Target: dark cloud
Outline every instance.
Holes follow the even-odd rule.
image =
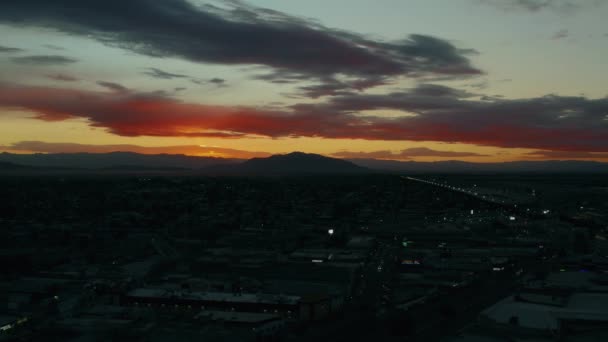
[[[453,88],[441,85],[433,84],[418,84],[414,89],[409,90],[409,94],[414,96],[429,97],[442,97],[463,98],[472,97],[477,95],[466,91]]]
[[[345,95],[349,93],[350,88],[347,84],[337,81],[328,81],[328,82],[307,86],[303,86],[299,88],[301,95],[315,99],[320,97],[327,96]]]
[[[14,57],[10,59],[15,63],[31,65],[38,65],[42,66],[47,65],[65,65],[74,63],[78,62],[78,60],[71,58],[63,56],[55,55],[35,55],[33,56]]]
[[[190,77],[186,75],[167,72],[157,68],[146,68],[146,71],[142,72],[144,74],[155,78],[164,79],[185,78]]]
[[[355,91],[360,92],[366,89],[382,85],[390,84],[386,78],[380,77],[370,77],[363,79],[356,79],[341,81],[333,77],[326,77],[321,79],[320,78],[321,83],[298,87],[299,95],[312,98],[317,98],[325,96],[333,96],[350,94]]]
[[[283,70],[278,70],[268,73],[255,75],[251,78],[278,84],[287,84],[300,82],[309,80],[312,78],[308,75],[302,74],[297,74],[289,71]],[[326,75],[325,78],[329,78]]]
[[[424,147],[419,147],[417,148],[410,148],[395,152],[386,150],[367,152],[340,151],[331,155],[342,158],[355,159],[361,158],[366,159],[406,160],[416,157],[428,157],[451,158],[473,157],[488,156],[486,155],[470,152],[444,151],[436,150]]]
[[[98,81],[96,83],[101,86],[110,90],[118,92],[127,92],[130,90],[129,89],[120,84],[112,82]]]
[[[449,42],[435,37],[417,34],[412,34],[405,40],[392,44],[384,44],[384,48],[391,50],[402,60],[407,62],[405,66],[406,70],[414,74],[422,74],[431,73],[441,75],[461,75],[480,74],[479,70],[472,67],[467,56],[478,53],[474,50],[470,49],[460,49],[456,47]]]
[[[186,87],[177,87],[173,89],[175,90],[174,91],[178,92],[183,91],[187,89]]]
[[[217,85],[221,85],[225,84],[225,80],[220,78],[213,78],[208,81],[210,83],[212,83]]]
[[[569,32],[567,29],[563,29],[556,32],[552,35],[551,39],[556,40],[564,39],[565,38],[569,37]]]
[[[471,100],[468,93],[453,92],[445,91],[446,96],[427,93],[428,86],[420,86],[413,89],[381,95],[363,94],[353,94],[337,96],[322,104],[299,104],[292,107],[299,114],[318,115],[324,114],[333,117],[349,117],[352,122],[369,129],[366,133],[359,132],[358,137],[366,139],[436,141],[469,143],[502,147],[513,147],[566,150],[608,151],[608,118],[608,98],[596,99],[550,95],[536,98],[511,100],[492,97],[486,97],[481,100]],[[361,112],[371,110],[387,110],[405,112],[401,117],[364,116]],[[356,131],[354,127],[350,126],[351,131]]]
[[[44,44],[43,46],[49,49],[54,50],[65,50],[65,48],[55,45],[51,44]]]
[[[219,87],[226,87],[227,85],[225,80],[220,78],[215,78],[204,80],[202,79],[192,78],[189,80],[193,83],[200,85],[207,85],[211,84],[216,86]]]
[[[386,94],[365,94],[351,93],[341,94],[330,98],[327,102],[319,104],[297,104],[293,106],[294,110],[300,112],[331,113],[354,113],[367,110],[388,109],[409,112],[416,112],[424,110],[454,110],[462,106],[463,102],[459,99],[475,96],[474,94],[464,91],[441,85],[431,84],[420,84],[413,88],[398,92],[394,92]]]
[[[147,69],[141,73],[159,79],[164,79],[166,80],[183,78],[187,79],[196,84],[202,85],[209,83],[217,85],[218,87],[225,86],[225,80],[218,78],[213,78],[209,80],[203,80],[183,74],[171,73],[160,69],[151,67]]]
[[[452,143],[465,143],[510,148],[514,147],[546,150],[608,152],[608,98],[595,99],[551,95],[526,99],[499,99],[475,100],[465,93],[443,89],[438,96],[428,85],[382,95],[352,94],[335,96],[320,104],[298,104],[290,107],[268,108],[237,106],[219,106],[181,102],[164,93],[110,92],[93,92],[53,88],[0,85],[0,106],[34,111],[39,120],[53,121],[85,117],[93,126],[107,128],[109,132],[124,136],[145,136],[225,137],[262,136],[275,138],[286,137],[313,137],[343,139],[433,141]],[[369,110],[381,111],[390,109],[391,115],[367,114]]]
[[[272,68],[266,78],[273,79],[287,75],[304,79],[315,79],[340,74],[364,79],[382,76],[403,76],[420,77],[432,75],[455,77],[478,75],[481,71],[472,66],[468,56],[475,51],[468,49],[461,49],[446,40],[424,35],[412,35],[400,41],[379,41],[357,34],[331,29],[314,22],[294,17],[272,10],[251,7],[239,1],[226,1],[226,9],[208,5],[196,6],[184,0],[87,1],[79,0],[21,0],[0,2],[0,22],[5,24],[26,25],[51,28],[71,34],[89,37],[110,45],[117,46],[150,56],[183,58],[191,61],[232,65],[258,65]]]
[[[16,53],[24,51],[23,49],[13,47],[1,46],[0,44],[0,53]]]
[[[61,73],[58,73],[54,74],[50,74],[46,75],[47,78],[58,81],[71,82],[78,81],[79,79],[73,76]]]

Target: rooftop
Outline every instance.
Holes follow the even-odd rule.
[[[524,302],[518,301],[512,296],[505,298],[489,308],[483,311],[482,315],[498,323],[506,324],[511,322],[512,317],[516,317],[519,326],[536,329],[547,330],[558,330],[560,320],[599,321],[603,321],[608,322],[608,295],[599,293],[576,293],[571,296],[566,307],[557,307],[549,305]]]
[[[247,303],[283,304],[296,304],[300,301],[300,296],[295,296],[268,294],[255,294],[251,293],[237,294],[221,292],[202,292],[176,291],[154,288],[139,288],[128,293],[128,296],[133,297],[146,297],[191,299],[191,300],[212,301]]]
[[[241,312],[220,311],[208,310],[203,310],[195,317],[200,318],[208,318],[212,320],[218,320],[235,323],[263,323],[279,319],[280,317],[274,314],[261,313]]]

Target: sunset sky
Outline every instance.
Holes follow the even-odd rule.
[[[227,0],[223,1],[185,0],[2,0],[0,10],[0,151],[16,153],[98,152],[125,151],[245,158],[298,151],[348,158],[368,158],[425,161],[454,159],[478,162],[559,159],[608,160],[608,0]]]

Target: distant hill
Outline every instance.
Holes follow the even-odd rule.
[[[348,160],[326,157],[321,155],[298,152],[248,160],[164,154],[149,155],[130,152],[113,152],[109,153],[68,153],[46,154],[22,154],[0,153],[0,171],[29,171],[42,172],[46,170],[55,171],[70,171],[75,172],[79,170],[107,172],[146,172],[151,171],[174,172],[188,171],[211,175],[257,175],[318,174],[347,174],[371,172],[371,170],[404,173],[608,173],[608,163],[588,161],[521,161],[498,163],[473,163],[461,161],[420,162],[367,159],[354,159]]]
[[[112,152],[110,153],[67,153],[45,154],[22,154],[0,153],[0,162],[5,162],[42,168],[50,168],[54,169],[58,168],[87,169],[113,169],[118,170],[128,168],[129,170],[142,169],[146,170],[151,169],[202,169],[213,165],[232,164],[244,161],[237,159],[230,159],[181,155],[161,154],[151,155],[128,152]]]
[[[281,155],[275,155],[265,158],[254,158],[239,164],[228,166],[222,166],[210,168],[207,170],[212,173],[223,174],[263,175],[290,175],[319,174],[353,174],[371,172],[367,168],[359,166],[345,160],[327,157],[316,154],[311,154],[300,152],[292,152],[292,153]]]
[[[591,161],[560,160],[540,161],[520,161],[496,163],[475,163],[460,161],[418,162],[410,161],[378,160],[374,159],[349,159],[355,164],[372,169],[385,171],[415,173],[608,173],[608,163],[604,163]]]

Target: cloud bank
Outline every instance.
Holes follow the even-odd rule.
[[[34,112],[38,120],[56,121],[74,118],[86,118],[92,126],[105,128],[111,133],[123,136],[167,136],[235,138],[249,136],[261,136],[273,138],[290,137],[314,137],[340,139],[392,140],[456,142],[489,146],[529,148],[545,150],[607,152],[608,145],[608,98],[594,99],[551,95],[535,98],[509,100],[493,98],[474,99],[473,94],[438,85],[424,85],[398,92],[379,95],[363,94],[351,94],[336,96],[325,102],[317,104],[297,104],[290,107],[269,108],[240,106],[220,106],[182,102],[162,93],[117,92],[93,92],[69,89],[8,85],[0,85],[0,107],[24,109]],[[395,111],[404,115],[382,115],[383,110]]]

